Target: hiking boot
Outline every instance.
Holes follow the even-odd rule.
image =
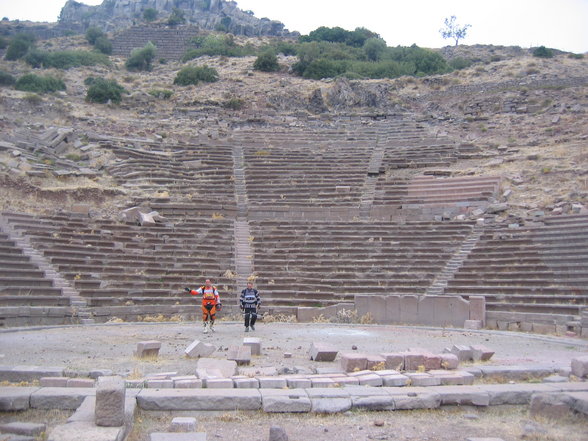
[[[203,328],[203,333],[206,334],[208,333],[208,328],[207,323],[204,323]]]
[[[210,331],[213,333],[215,332],[214,327],[214,323],[211,323],[209,326]]]
[[[250,331],[249,327],[245,327],[245,332],[249,332]]]
[[[255,331],[255,329],[254,325],[251,325],[250,327],[252,331]]]

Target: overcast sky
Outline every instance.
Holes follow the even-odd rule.
[[[381,0],[237,0],[239,7],[244,10],[252,10],[258,18],[266,17],[283,22],[289,30],[297,30],[304,34],[321,26],[339,26],[351,30],[357,27],[365,27],[380,34],[390,46],[416,44],[423,47],[439,47],[452,44],[450,40],[443,40],[439,32],[445,17],[455,15],[459,24],[471,24],[467,37],[462,43],[470,44],[518,45],[524,47],[544,45],[550,47],[575,52],[588,52],[588,0]],[[39,21],[56,21],[65,0],[0,0],[0,16],[15,19]],[[101,4],[103,0],[80,0],[87,4]]]

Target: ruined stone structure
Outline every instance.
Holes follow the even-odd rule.
[[[202,29],[213,30],[221,28],[225,31],[238,35],[255,36],[267,35],[272,36],[287,36],[291,34],[282,23],[265,18],[257,18],[251,13],[240,10],[236,2],[221,0],[182,0],[178,1],[162,0],[106,0],[99,6],[89,6],[74,0],[68,0],[62,9],[59,19],[61,25],[66,26],[82,23],[83,27],[98,26],[107,31],[124,29],[143,22],[143,12],[147,9],[155,9],[158,13],[158,19],[167,19],[175,8],[181,10],[184,15],[186,24],[195,26]]]
[[[145,207],[145,212],[158,211],[162,220],[156,224],[152,215],[115,220],[89,218],[89,208],[44,217],[4,212],[1,261],[5,263],[0,313],[4,325],[107,321],[113,315],[130,321],[149,314],[194,316],[192,301],[181,292],[186,283],[212,276],[223,292],[232,295],[253,274],[264,294],[264,303],[272,311],[295,315],[301,322],[316,316],[309,308],[328,316],[341,310],[358,308],[357,294],[382,298],[400,296],[399,305],[419,304],[422,308],[404,307],[381,316],[381,309],[363,311],[384,322],[451,324],[473,320],[490,327],[545,332],[583,331],[582,311],[588,303],[586,255],[588,218],[584,215],[552,217],[520,225],[493,225],[490,205],[500,200],[498,176],[449,176],[443,168],[460,158],[476,158],[476,146],[433,135],[406,114],[389,114],[291,120],[266,120],[264,124],[238,124],[196,139],[190,144],[169,145],[151,141],[115,139],[95,135],[91,141],[114,156],[106,170],[131,199],[129,206]],[[27,156],[47,142],[58,150],[67,139],[67,132],[53,131],[45,135],[15,138],[13,146]],[[466,306],[480,296],[486,299],[482,309]],[[47,172],[41,163],[28,172],[33,175]],[[59,159],[63,173],[76,165]],[[427,296],[440,296],[438,300],[422,301]],[[431,316],[429,304],[439,311]]]

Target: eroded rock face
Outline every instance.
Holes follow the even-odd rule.
[[[159,19],[164,19],[169,16],[174,8],[180,9],[184,14],[186,24],[195,25],[204,29],[213,30],[220,26],[228,32],[238,35],[257,36],[285,36],[294,35],[287,30],[281,22],[267,19],[255,17],[252,13],[243,11],[239,9],[236,2],[221,0],[104,0],[102,4],[97,6],[89,6],[74,0],[68,0],[62,9],[59,19],[60,25],[77,25],[81,22],[85,28],[92,26],[98,26],[108,31],[126,28],[143,22],[143,11],[151,8],[157,10]]]

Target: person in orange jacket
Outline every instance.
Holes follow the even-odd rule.
[[[204,333],[208,333],[209,330],[214,333],[214,325],[216,312],[221,310],[222,306],[217,288],[212,283],[210,279],[206,279],[205,285],[195,290],[188,287],[185,288],[186,291],[195,296],[202,296],[202,303],[201,310],[202,308]]]

